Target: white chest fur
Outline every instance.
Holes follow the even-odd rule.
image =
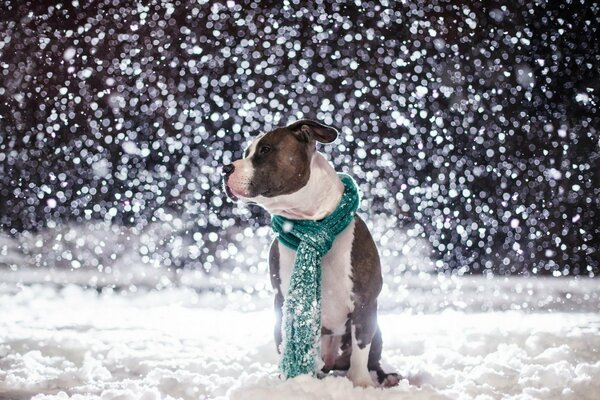
[[[355,221],[353,220],[346,229],[339,234],[335,240],[331,249],[322,259],[322,326],[332,331],[336,336],[345,333],[345,324],[349,313],[353,311],[352,290],[352,279],[351,252],[354,235]],[[281,290],[285,298],[288,289],[296,252],[279,243]]]

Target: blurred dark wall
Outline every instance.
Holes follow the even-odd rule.
[[[526,3],[521,1],[385,2],[301,2],[170,2],[132,3],[128,1],[4,2],[0,22],[0,225],[9,235],[101,220],[142,230],[154,222],[168,222],[174,227],[165,241],[181,240],[198,243],[199,256],[161,254],[171,265],[210,269],[217,251],[227,249],[229,233],[268,222],[264,211],[235,206],[224,200],[218,166],[242,156],[243,144],[256,133],[303,117],[314,118],[342,129],[337,145],[324,149],[338,168],[354,174],[366,196],[361,211],[368,216],[387,214],[401,230],[411,229],[431,242],[438,269],[471,272],[598,275],[600,268],[600,154],[598,5],[591,2]],[[218,232],[221,240],[207,240],[211,232]]]

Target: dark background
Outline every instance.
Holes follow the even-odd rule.
[[[375,235],[391,259],[407,251],[396,241],[425,241],[437,270],[463,273],[586,275],[600,274],[600,155],[598,5],[591,2],[462,1],[356,2],[187,2],[63,1],[59,2],[3,2],[0,17],[0,227],[9,238],[40,237],[42,241],[18,246],[40,266],[65,265],[105,269],[117,257],[121,240],[142,237],[134,247],[144,261],[167,267],[201,269],[209,272],[243,263],[235,244],[254,237],[255,227],[268,224],[268,214],[257,208],[249,209],[226,201],[220,183],[220,165],[240,157],[246,143],[255,134],[306,116],[335,126],[342,131],[337,143],[324,150],[338,169],[354,174],[364,193],[361,213],[372,221],[386,220],[386,227],[372,225]],[[96,228],[123,236],[113,240],[93,239]],[[65,234],[66,227],[76,226],[86,234]],[[88,252],[76,252],[93,241]]]

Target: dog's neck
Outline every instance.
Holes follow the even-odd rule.
[[[324,218],[333,212],[340,201],[344,190],[344,186],[334,169],[321,153],[315,151],[312,157],[310,167],[310,176],[306,185],[294,193],[270,198],[262,197],[256,201],[268,211],[272,214],[280,215],[292,219],[298,219],[319,220]]]

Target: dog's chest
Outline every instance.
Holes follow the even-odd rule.
[[[351,252],[354,236],[355,220],[353,220],[344,231],[339,234],[335,240],[331,249],[322,259],[322,326],[336,334],[343,334],[345,330],[345,324],[349,313],[353,311],[352,290],[352,275]],[[284,296],[288,289],[296,252],[279,243],[279,262],[280,268],[281,290]]]

